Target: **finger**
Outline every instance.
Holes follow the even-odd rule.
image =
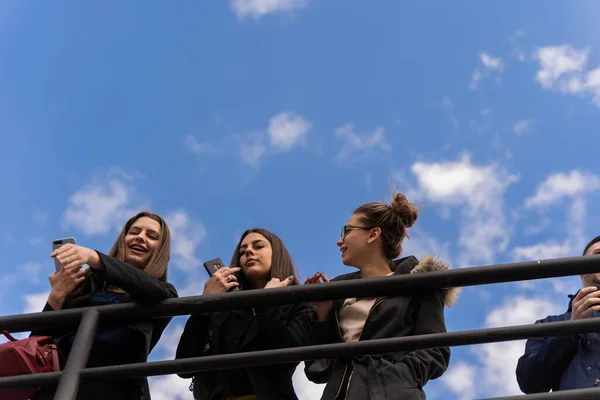
[[[320,273],[321,278],[323,281],[324,282],[329,282],[329,280],[327,276],[323,273]]]
[[[73,245],[71,244],[65,244],[52,252],[52,257],[62,254],[72,248],[73,248]]]
[[[75,280],[75,284],[78,285],[85,281],[86,279],[86,277],[84,276],[82,277],[76,278]]]
[[[222,268],[217,272],[221,272],[221,275],[226,276],[231,275],[236,273],[241,270],[240,269],[239,267],[236,267],[232,268]]]
[[[600,305],[596,305],[589,308],[584,312],[581,314],[582,318],[589,318],[592,314],[592,313],[596,311],[600,311]]]
[[[584,310],[589,308],[591,306],[600,304],[600,298],[593,297],[591,298],[586,298],[586,299],[582,304],[581,302],[580,308],[584,309]]]
[[[281,282],[280,279],[276,278],[272,278],[269,282],[270,283],[274,283],[276,284]]]
[[[77,272],[78,271],[83,267],[83,262],[82,264],[81,260],[75,259],[64,266],[64,269],[71,273]]]
[[[283,286],[288,286],[293,283],[294,279],[294,276],[292,275],[288,277],[282,282],[283,284]]]
[[[229,282],[224,285],[227,290],[228,290],[234,287],[238,287],[239,285],[239,283],[237,282]]]
[[[597,289],[595,286],[588,286],[583,288],[577,293],[577,294],[574,300],[575,301],[580,300],[587,295],[598,290]]]
[[[87,274],[87,270],[82,269],[78,270],[75,274],[75,275],[77,278],[81,277],[85,277]]]

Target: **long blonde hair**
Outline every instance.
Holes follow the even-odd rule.
[[[133,225],[139,218],[146,217],[150,218],[156,221],[160,224],[160,233],[157,247],[155,251],[143,271],[149,275],[163,281],[167,281],[168,264],[170,257],[171,238],[168,226],[164,219],[158,215],[146,211],[142,211],[131,218],[127,221],[118,237],[108,255],[121,261],[125,261],[125,252],[126,250],[125,237]]]

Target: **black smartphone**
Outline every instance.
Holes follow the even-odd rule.
[[[226,267],[223,262],[220,258],[216,258],[211,260],[210,260],[203,263],[203,264],[209,275],[211,277],[213,276],[215,272],[222,268],[226,268]],[[238,287],[234,287],[229,290],[230,291],[238,291],[239,289]]]

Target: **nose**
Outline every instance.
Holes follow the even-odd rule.
[[[249,247],[247,247],[244,252],[247,257],[252,254],[253,254],[253,252],[251,248]]]
[[[337,245],[337,246],[341,247],[344,242],[342,238],[339,238],[336,243]]]

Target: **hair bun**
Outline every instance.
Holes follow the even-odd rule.
[[[409,202],[404,194],[395,192],[393,194],[393,199],[390,207],[394,213],[396,213],[402,221],[405,228],[410,228],[416,221],[418,217],[418,210],[415,205]]]

